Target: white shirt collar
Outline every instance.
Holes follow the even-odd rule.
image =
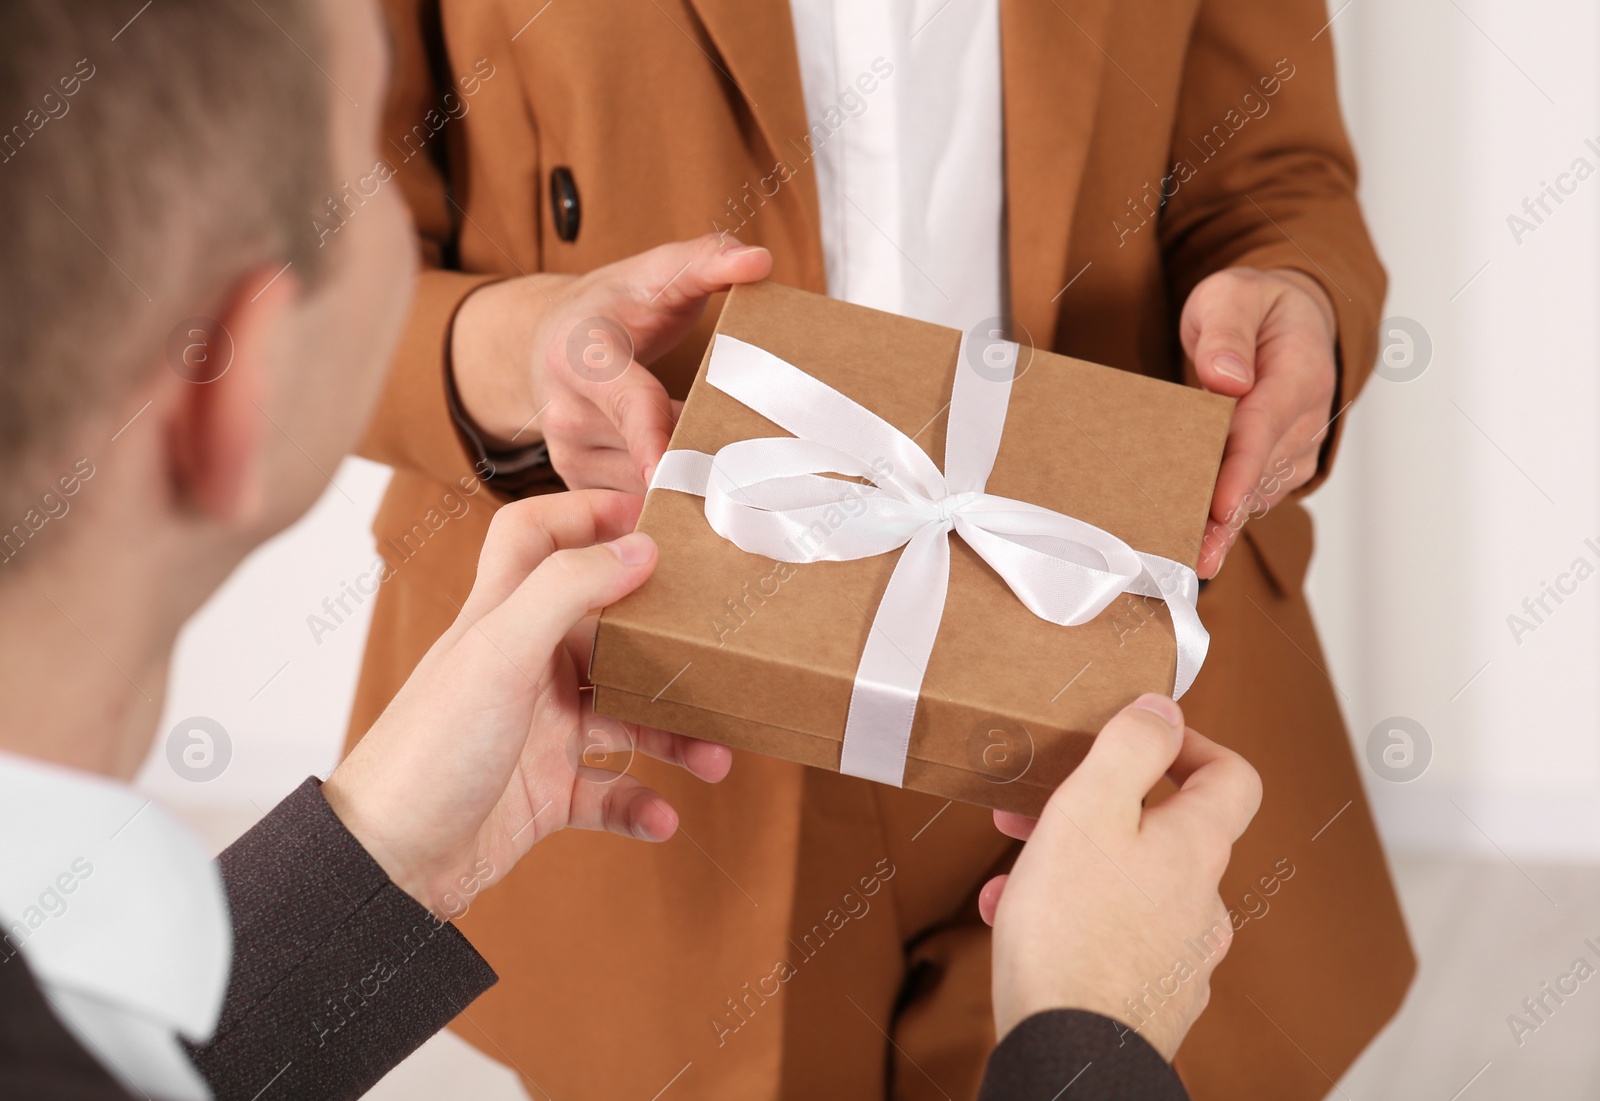
[[[122,783],[0,752],[0,936],[0,959],[19,949],[57,1014],[110,1072],[138,1093],[178,1101],[204,1101],[210,1093],[177,1041],[208,1039],[218,1024],[232,959],[231,923],[220,871],[194,836],[148,800]]]

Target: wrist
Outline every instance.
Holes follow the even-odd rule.
[[[1070,995],[1024,999],[1012,1008],[1012,1013],[997,1021],[997,1043],[1025,1021],[1037,1015],[1054,1011],[1075,1011],[1091,1013],[1113,1022],[1120,1031],[1134,1034],[1144,1039],[1168,1064],[1173,1060],[1184,1035],[1182,1023],[1176,1019],[1176,1010],[1172,1007],[1154,1006],[1150,1016],[1139,1016],[1126,1006],[1116,1007],[1104,1003],[1102,999]]]
[[[372,813],[361,793],[361,785],[348,775],[346,767],[342,765],[320,786],[323,797],[343,826],[385,873],[393,884],[431,912],[435,909],[428,881],[405,855],[405,845],[392,828],[385,823],[381,814]]]
[[[462,409],[487,446],[498,451],[534,445],[543,438],[539,425],[531,423],[540,409],[534,382],[535,341],[538,328],[557,290],[573,279],[569,276],[543,274],[489,283],[475,290],[462,301],[451,326],[447,367]]]

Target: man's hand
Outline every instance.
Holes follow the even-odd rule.
[[[460,307],[452,331],[452,366],[457,392],[468,415],[496,449],[546,441],[555,471],[573,488],[611,488],[641,493],[666,447],[677,416],[665,390],[646,367],[685,336],[701,315],[711,294],[767,277],[773,264],[768,250],[710,234],[695,240],[665,245],[581,276],[541,275],[489,284],[472,293]]]
[[[1231,943],[1233,928],[1217,889],[1234,843],[1252,818],[1262,797],[1259,776],[1241,757],[1184,727],[1182,713],[1172,699],[1148,693],[1108,722],[1082,764],[1058,787],[1038,821],[996,811],[996,825],[1008,835],[1028,840],[1009,875],[991,880],[980,893],[980,911],[993,925],[993,993],[998,1037],[1034,1013],[1056,1008],[1086,1009],[1123,1022],[1146,1038],[1169,1062],[1209,999],[1209,977]],[[1182,786],[1175,795],[1147,810],[1141,801],[1164,774]]]
[[[502,878],[537,841],[566,826],[604,830],[649,841],[664,841],[677,830],[677,815],[665,799],[630,776],[583,766],[598,742],[624,752],[633,749],[679,765],[705,781],[717,782],[730,770],[729,749],[665,732],[592,718],[588,696],[579,692],[595,628],[591,613],[636,589],[654,569],[657,549],[647,535],[629,533],[641,508],[639,498],[611,491],[587,491],[536,497],[505,506],[496,514],[481,555],[475,585],[452,627],[435,643],[377,722],[323,786],[323,793],[339,817],[396,884],[443,919],[459,916],[479,891]]]
[[[1201,578],[1214,577],[1247,518],[1261,514],[1286,493],[1308,482],[1315,473],[1325,432],[1335,412],[1331,407],[1336,387],[1336,317],[1331,302],[1314,279],[1290,269],[1259,270],[1241,267],[1219,271],[1199,283],[1186,301],[1180,324],[1180,340],[1205,389],[1240,399],[1234,414],[1197,569]]]

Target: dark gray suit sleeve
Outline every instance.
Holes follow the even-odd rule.
[[[1053,1101],[1056,1097],[1078,1101],[1188,1101],[1188,1095],[1173,1069],[1149,1043],[1130,1029],[1096,1013],[1080,1010],[1054,1010],[1029,1017],[1009,1032],[990,1057],[978,1101]]]
[[[210,1043],[189,1049],[218,1101],[356,1099],[496,981],[496,975],[452,924],[441,922],[397,887],[341,823],[310,778],[219,857],[232,915],[235,956],[220,1026]]]

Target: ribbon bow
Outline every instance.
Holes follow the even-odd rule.
[[[986,346],[982,367],[968,363],[964,338],[949,408],[945,470],[941,471],[915,441],[861,405],[764,349],[724,335],[715,337],[706,381],[794,435],[738,441],[711,455],[687,449],[666,452],[650,486],[704,496],[706,517],[714,531],[747,552],[786,562],[849,561],[904,548],[879,605],[855,676],[839,771],[896,786],[901,785],[914,713],[947,596],[950,532],[958,534],[994,569],[1029,610],[1048,622],[1071,627],[1089,622],[1123,592],[1163,599],[1169,608],[1178,647],[1174,699],[1189,688],[1203,661],[1210,640],[1194,608],[1199,583],[1191,567],[1138,551],[1102,528],[1033,504],[985,491],[1002,435],[1019,348],[1007,341]]]

